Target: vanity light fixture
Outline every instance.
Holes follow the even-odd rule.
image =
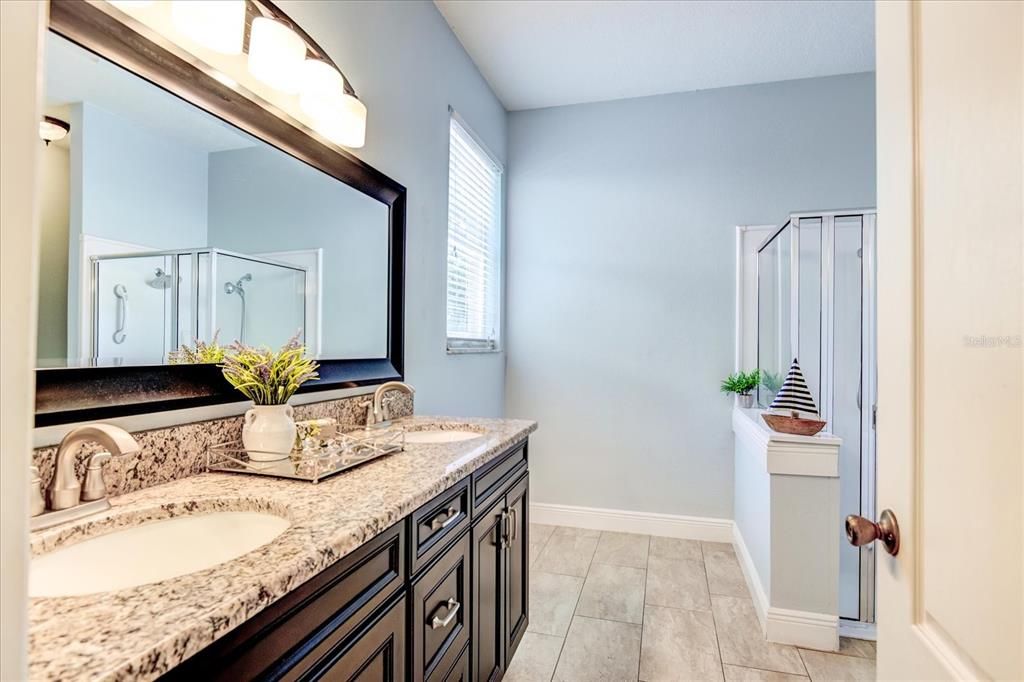
[[[39,124],[39,135],[48,147],[52,141],[62,140],[70,133],[70,123],[51,116],[44,116],[44,118]]]
[[[341,97],[345,94],[343,76],[334,66],[323,60],[317,59],[307,59],[303,62],[300,74],[299,104],[301,109],[315,121],[329,118],[337,107]]]
[[[249,45],[248,68],[251,74],[264,83],[278,90],[291,94],[298,92],[300,83],[300,74],[306,54],[306,44],[302,37],[283,22],[267,17],[257,17],[252,21]]]
[[[316,130],[335,143],[354,148],[362,147],[365,141],[366,108],[357,98],[346,93],[343,76],[334,66],[325,61],[317,59],[307,59],[303,64],[299,101],[300,107],[310,118],[313,126]]]
[[[354,96],[346,94],[339,100],[339,105],[331,120],[319,123],[317,129],[333,142],[340,145],[352,148],[361,148],[365,143],[365,137],[367,113],[366,107]]]
[[[337,66],[315,41],[270,0],[170,0],[165,4],[147,0],[108,0],[112,5],[132,10],[151,6],[161,11],[145,9],[139,15],[160,16],[159,30],[188,50],[186,41],[226,55],[242,55],[246,66],[233,60],[222,63],[212,62],[212,77],[231,88],[237,88],[247,80],[238,76],[235,70],[244,68],[255,79],[284,95],[298,96],[278,101],[281,108],[299,116],[308,126],[335,144],[352,148],[363,147],[365,140],[367,110]],[[167,31],[163,8],[168,5],[173,31]]]
[[[242,52],[245,24],[246,0],[173,0],[170,4],[172,21],[176,29],[189,39],[212,50],[225,54],[238,54]]]

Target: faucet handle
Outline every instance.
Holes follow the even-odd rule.
[[[33,465],[30,468],[30,487],[29,494],[30,516],[37,516],[41,514],[45,511],[45,502],[42,491],[42,483],[39,471],[37,466]]]
[[[105,483],[102,474],[102,465],[112,458],[111,452],[101,451],[90,456],[87,463],[87,470],[80,498],[82,502],[97,500],[105,498],[107,494]]]

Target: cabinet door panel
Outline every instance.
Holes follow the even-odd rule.
[[[323,680],[331,682],[404,682],[406,674],[405,664],[406,658],[405,633],[406,629],[406,601],[403,597],[375,621],[354,636],[352,640],[325,656],[302,680]]]
[[[472,678],[470,664],[470,648],[467,646],[462,652],[459,658],[451,668],[443,677],[436,675],[431,679],[431,682],[442,682],[471,682]]]
[[[500,679],[504,671],[503,652],[504,640],[501,611],[504,592],[504,550],[503,546],[504,520],[504,501],[503,497],[481,515],[472,530],[473,555],[474,567],[472,659],[473,679],[482,682]]]
[[[527,474],[509,490],[506,496],[506,506],[509,516],[509,539],[506,551],[506,594],[504,614],[505,638],[505,656],[506,668],[527,628],[528,621],[529,567],[529,521],[528,517],[529,501],[529,478]]]

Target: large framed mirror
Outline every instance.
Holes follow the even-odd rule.
[[[235,343],[277,347],[296,334],[320,364],[320,379],[302,388],[306,392],[374,384],[403,377],[403,309],[406,188],[228,80],[215,78],[202,65],[100,3],[60,0],[52,3],[45,76],[45,121],[54,133],[44,147],[36,421],[41,426],[238,401],[216,366],[191,352],[199,345]],[[256,8],[280,10],[262,0]]]

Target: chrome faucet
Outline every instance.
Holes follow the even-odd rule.
[[[414,388],[406,383],[397,381],[389,381],[378,386],[374,393],[372,402],[365,403],[368,409],[366,428],[385,428],[391,425],[390,411],[384,401],[386,392],[396,390],[411,395],[415,393]]]
[[[57,451],[54,475],[46,491],[46,512],[34,516],[31,525],[33,530],[50,526],[104,510],[110,507],[102,477],[102,464],[113,456],[139,453],[141,449],[136,440],[122,428],[105,424],[91,424],[72,429],[62,440]],[[84,487],[80,484],[75,471],[75,458],[80,446],[89,442],[96,442],[105,449],[91,455],[88,461]]]

